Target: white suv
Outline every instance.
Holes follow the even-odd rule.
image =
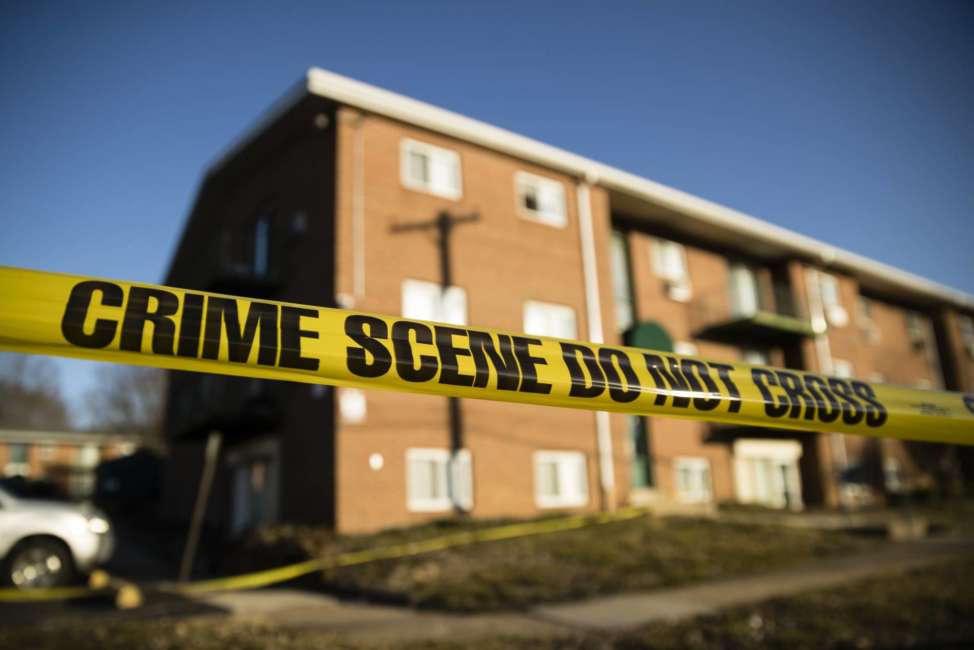
[[[0,487],[0,582],[24,589],[58,586],[68,583],[80,572],[87,572],[96,565],[105,562],[111,555],[114,543],[111,525],[104,514],[87,505],[17,498]]]

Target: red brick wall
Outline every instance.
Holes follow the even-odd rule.
[[[453,233],[454,284],[467,290],[468,322],[483,327],[522,331],[524,301],[536,300],[567,305],[574,309],[579,337],[588,337],[575,180],[488,150],[371,115],[358,122],[350,110],[337,120],[339,161],[337,233],[338,241],[337,291],[352,295],[352,202],[355,130],[361,128],[365,154],[366,291],[354,308],[381,313],[400,314],[402,282],[406,277],[438,283],[440,276],[433,236],[419,233],[391,234],[393,223],[428,220],[444,209],[456,214],[479,213],[480,222],[459,226]],[[363,424],[339,423],[337,435],[337,527],[341,530],[360,530],[426,519],[436,515],[406,512],[405,452],[408,447],[449,447],[445,399],[366,390],[368,414]],[[475,516],[535,515],[533,453],[537,449],[567,449],[583,451],[588,459],[589,511],[599,505],[598,465],[594,413],[469,400],[463,402],[467,446],[473,455]],[[400,143],[404,136],[459,152],[464,195],[457,202],[406,188],[400,182]],[[562,182],[565,189],[568,223],[563,229],[530,221],[517,215],[515,172],[526,171]],[[592,198],[604,330],[615,337],[611,314],[611,287],[608,271],[609,210],[605,193],[595,187]],[[617,484],[628,485],[624,421],[616,418],[614,448]],[[368,456],[381,452],[386,463],[379,472],[369,469]]]

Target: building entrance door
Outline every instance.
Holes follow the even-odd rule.
[[[232,505],[230,527],[231,535],[238,535],[248,530],[275,523],[277,519],[278,501],[278,481],[279,467],[276,441],[268,440],[249,444],[234,450],[229,456],[229,463],[232,469]]]

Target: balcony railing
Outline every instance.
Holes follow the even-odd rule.
[[[214,263],[210,274],[211,280],[205,288],[213,292],[244,296],[253,298],[270,299],[277,297],[281,284],[279,275],[275,270],[261,275],[255,274],[250,267],[240,264]]]
[[[281,422],[282,412],[280,406],[279,389],[263,381],[245,378],[189,373],[181,373],[172,379],[170,388],[171,410],[167,427],[169,435],[176,438],[195,435],[216,429],[229,434],[240,432],[253,433],[274,428]]]
[[[776,283],[771,291],[752,290],[746,289],[716,291],[694,297],[690,305],[690,326],[696,337],[733,342],[772,342],[809,336],[815,334],[810,319],[788,286]]]

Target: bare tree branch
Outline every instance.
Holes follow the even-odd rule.
[[[142,445],[160,450],[163,446],[162,424],[165,400],[166,376],[163,370],[138,366],[107,365],[98,369],[95,386],[86,393],[86,408],[91,426],[101,431],[139,435],[142,439]]]
[[[0,427],[34,430],[63,430],[71,427],[71,419],[69,408],[61,393],[58,369],[51,359],[41,356],[0,353]]]

